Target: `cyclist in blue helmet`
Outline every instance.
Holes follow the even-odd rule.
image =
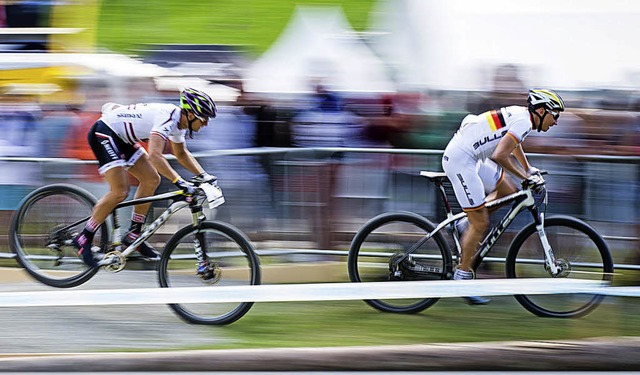
[[[214,101],[204,92],[191,88],[186,88],[180,92],[180,105],[165,103],[141,103],[126,105],[107,103],[102,107],[102,116],[92,127],[88,134],[88,142],[99,163],[99,172],[109,184],[109,191],[98,201],[93,210],[92,215],[82,232],[75,237],[73,241],[85,263],[92,267],[96,267],[97,263],[91,250],[95,232],[117,205],[127,197],[129,192],[129,180],[127,172],[135,177],[139,182],[134,198],[152,196],[159,185],[161,176],[168,179],[187,194],[195,194],[195,187],[180,176],[171,166],[163,154],[167,141],[171,146],[171,152],[185,169],[194,174],[197,180],[214,184],[217,178],[207,173],[187,149],[185,142],[187,130],[190,136],[208,124],[209,120],[216,117],[217,111]],[[134,207],[129,232],[123,237],[123,243],[127,246],[140,236],[150,204],[139,204]],[[144,258],[158,258],[158,253],[146,242],[137,248]],[[141,141],[148,142],[148,151],[140,145]]]

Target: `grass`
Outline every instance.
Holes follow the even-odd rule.
[[[468,306],[457,298],[440,300],[437,304],[421,313],[409,315],[381,313],[360,301],[289,303],[257,303],[243,318],[229,326],[209,328],[214,335],[223,335],[233,343],[215,345],[215,349],[234,348],[317,347],[422,344],[430,343],[537,340],[574,340],[586,338],[640,335],[640,318],[635,312],[635,307],[633,298],[608,298],[593,312],[585,317],[577,319],[558,319],[540,318],[526,311],[511,297],[496,297],[488,306]]]
[[[640,336],[640,317],[637,313],[637,299],[607,297],[598,308],[587,316],[577,319],[562,319],[540,318],[525,310],[512,296],[493,297],[488,306],[468,306],[459,298],[442,299],[432,307],[418,314],[396,314],[382,313],[359,301],[296,302],[276,303],[256,303],[246,315],[236,322],[227,326],[198,326],[213,337],[225,337],[224,342],[203,346],[181,347],[173,349],[219,349],[307,347],[397,345],[439,343],[499,341],[577,340],[587,338],[625,336]],[[273,278],[288,271],[276,269],[270,273],[271,267],[264,267],[264,278]],[[344,265],[340,265],[341,275],[345,276]],[[311,273],[305,269],[304,275],[311,277]],[[293,279],[279,282],[293,283]],[[277,282],[268,279],[268,283]]]
[[[101,2],[97,28],[98,44],[114,51],[125,52],[138,48],[144,43],[208,44],[243,45],[252,53],[257,55],[267,50],[285,28],[291,17],[296,5],[317,6],[341,5],[352,27],[358,31],[366,29],[370,12],[375,2],[374,0],[320,0],[304,1],[282,0],[200,0],[186,2],[175,0],[155,1],[133,0],[109,0]]]

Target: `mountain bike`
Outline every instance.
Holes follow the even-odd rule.
[[[533,190],[526,186],[520,191],[486,203],[489,209],[511,205],[505,215],[489,229],[473,258],[473,270],[476,271],[496,242],[512,223],[520,212],[529,211],[534,219],[516,234],[509,246],[505,261],[507,278],[577,278],[612,282],[614,268],[612,258],[607,244],[595,229],[580,219],[564,215],[546,216],[548,196],[546,187]],[[389,212],[380,214],[367,222],[356,234],[351,243],[348,258],[349,278],[353,282],[432,280],[442,280],[451,279],[455,267],[459,262],[461,252],[460,235],[456,223],[467,215],[463,212],[454,214],[445,190],[446,174],[442,172],[423,171],[419,174],[434,183],[446,210],[446,219],[437,224],[420,215],[410,212]],[[570,318],[584,316],[598,306],[604,296],[595,294],[581,294],[521,295],[514,296],[523,307],[535,315],[545,317]],[[413,299],[365,300],[369,305],[383,312],[406,313],[419,313],[437,302],[437,298]]]
[[[208,285],[260,285],[261,275],[259,259],[250,241],[238,228],[226,223],[208,220],[203,206],[213,209],[224,202],[222,191],[216,186],[208,184],[199,184],[195,195],[190,196],[179,190],[143,198],[127,200],[119,204],[107,220],[99,228],[95,236],[93,250],[99,259],[97,268],[90,268],[78,257],[77,250],[72,244],[72,240],[84,227],[97,201],[96,197],[83,188],[68,184],[52,184],[33,191],[22,200],[12,217],[9,234],[11,250],[16,254],[17,262],[36,280],[52,287],[67,288],[78,286],[90,280],[100,269],[113,273],[122,271],[136,250],[138,245],[147,240],[177,212],[188,207],[191,212],[192,223],[176,231],[168,240],[156,265],[160,287],[188,287]],[[252,306],[252,302],[222,303],[169,304],[170,308],[185,321],[196,324],[221,325],[232,323],[246,314]],[[128,246],[124,246],[117,214],[119,208],[157,201],[170,201],[168,207],[144,229],[139,238]],[[196,264],[203,265],[204,272],[196,273]],[[211,293],[209,289],[203,288],[203,293]]]

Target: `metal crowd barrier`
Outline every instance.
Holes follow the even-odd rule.
[[[217,212],[217,218],[234,224],[247,233],[265,255],[304,254],[321,259],[323,255],[344,254],[353,235],[367,220],[379,213],[391,210],[413,211],[435,220],[442,216],[433,185],[418,174],[422,170],[441,170],[442,150],[371,148],[252,148],[248,149],[219,150],[193,153],[209,172],[217,175],[227,201]],[[587,155],[576,156],[528,154],[533,165],[549,171],[550,213],[568,214],[584,219],[597,228],[608,241],[617,265],[638,268],[628,261],[638,249],[640,225],[640,158]],[[6,238],[9,216],[22,197],[35,188],[54,182],[76,183],[100,197],[106,190],[106,185],[98,175],[95,161],[48,158],[0,158],[0,193],[3,197],[0,209],[2,225],[0,231],[0,258],[10,258]],[[164,180],[159,189],[171,190],[172,186]],[[187,175],[170,156],[171,161],[183,175]]]

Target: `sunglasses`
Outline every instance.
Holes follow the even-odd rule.
[[[559,116],[560,116],[560,112],[558,111],[554,111],[547,109],[545,109],[547,113],[551,114],[554,119],[554,120],[558,120]]]
[[[208,118],[204,118],[199,116],[194,113],[194,116],[204,124],[202,125],[208,125],[209,118],[208,120]]]

